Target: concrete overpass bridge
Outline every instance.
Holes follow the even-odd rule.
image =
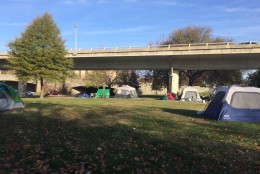
[[[17,76],[8,74],[1,74],[1,71],[0,73],[0,81],[18,81],[18,80]]]
[[[74,59],[74,70],[144,70],[148,69],[161,70],[169,70],[170,78],[170,82],[169,86],[170,90],[176,92],[178,88],[179,79],[178,74],[178,70],[182,69],[197,70],[215,70],[260,69],[260,42],[253,42],[241,43],[225,42],[223,43],[211,43],[189,44],[165,45],[142,47],[131,47],[119,48],[121,47],[84,50],[68,50],[66,57]],[[0,70],[5,69],[4,65],[9,57],[7,53],[0,53]]]
[[[67,57],[74,59],[75,64],[74,68],[78,70],[105,70],[103,69],[112,70],[118,70],[127,69],[138,70],[153,69],[157,70],[182,69],[220,70],[231,69],[256,69],[260,67],[260,44],[237,44],[228,42],[226,43],[214,43],[192,44],[168,45],[162,45],[153,47],[141,48],[137,47],[117,48],[107,48],[95,50],[74,50],[68,51]]]

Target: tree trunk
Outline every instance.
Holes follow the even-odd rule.
[[[188,70],[187,73],[187,75],[189,79],[189,86],[193,86],[193,84],[197,78],[198,79],[205,71],[206,70]]]
[[[43,78],[41,76],[40,80],[41,86],[40,98],[43,99],[44,93],[44,89]]]
[[[188,86],[193,86],[194,81],[193,78],[189,78],[189,82]]]

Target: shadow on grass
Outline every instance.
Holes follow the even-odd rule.
[[[204,122],[196,123],[202,127],[207,128],[207,130],[216,131],[217,131],[219,135],[226,136],[228,135],[236,137],[241,138],[245,137],[254,141],[259,141],[260,137],[260,134],[256,133],[256,132],[260,132],[259,123],[252,123],[234,122],[224,122],[211,121],[207,122]]]
[[[210,137],[203,134],[203,129],[212,129],[216,131],[220,128],[198,126],[195,125],[184,128],[177,123],[159,118],[136,116],[135,113],[128,110],[104,107],[100,108],[83,108],[79,112],[78,108],[64,108],[64,106],[56,104],[34,103],[30,103],[28,109],[21,113],[13,113],[0,116],[0,171],[10,172],[20,169],[22,173],[52,173],[56,172],[61,173],[73,173],[81,171],[85,172],[90,171],[94,173],[220,173],[253,173],[257,171],[257,157],[251,154],[257,154],[257,149],[251,149],[249,154],[246,148],[238,145],[219,140],[214,137]],[[190,111],[170,109],[166,109],[162,111],[184,116],[193,117],[194,111]],[[159,134],[150,134],[149,131],[162,132]],[[65,112],[70,118],[65,117]],[[95,124],[90,123],[95,119]],[[197,129],[200,129],[195,133],[193,132]],[[251,160],[247,160],[250,156]]]
[[[198,115],[197,112],[199,112],[195,110],[181,109],[168,109],[162,108],[163,111],[166,112],[177,115],[188,117],[199,118],[203,118],[203,117],[202,115]]]

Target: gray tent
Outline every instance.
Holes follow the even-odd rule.
[[[190,86],[185,88],[184,87],[181,97],[181,101],[189,101],[202,102],[202,98],[201,100],[198,90],[195,88]]]
[[[124,85],[122,86],[117,89],[117,94],[116,92],[115,98],[138,98],[138,96],[136,92],[136,89],[132,87],[127,85]]]

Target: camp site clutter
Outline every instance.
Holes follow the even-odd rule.
[[[212,100],[208,105],[204,112],[200,113],[202,114],[207,118],[208,118],[220,121],[228,121],[251,122],[260,122],[260,88],[252,87],[244,87],[233,86],[229,87],[222,87],[218,88],[215,92]]]
[[[80,92],[76,95],[76,97],[83,98],[93,98],[91,97],[98,98],[108,98],[112,97],[119,98],[138,98],[138,96],[135,88],[132,87],[128,85],[124,85],[122,86],[117,88],[117,92],[115,93],[114,91],[116,90],[113,88],[100,88],[88,87],[88,88],[83,86],[77,87],[72,88],[76,90]]]
[[[3,83],[0,83],[0,112],[2,112],[15,109],[20,109],[24,108],[24,104],[23,102],[16,91],[10,86]]]
[[[169,93],[165,94],[161,99],[164,100],[177,100],[178,98],[176,94],[174,93]]]

